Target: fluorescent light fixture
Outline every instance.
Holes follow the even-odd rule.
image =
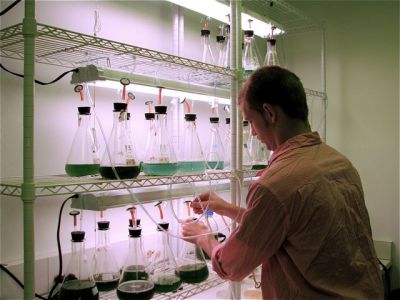
[[[164,97],[173,97],[181,99],[185,98],[189,100],[200,101],[210,103],[217,100],[217,103],[225,105],[230,105],[231,102],[230,99],[211,96],[179,91],[164,88],[162,93]],[[134,83],[127,86],[126,89],[127,93],[129,91],[136,93],[142,93],[154,95],[159,95],[159,88],[157,87],[148,86],[140,85]],[[88,83],[89,85],[99,87],[115,89],[122,89],[121,85],[119,82],[108,80],[103,81],[99,81],[93,82]]]
[[[78,68],[78,72],[73,72],[71,80],[71,84],[77,84],[86,82],[90,85],[94,85],[101,87],[116,89],[123,89],[119,79],[123,78],[128,78],[132,84],[128,85],[125,90],[140,93],[144,93],[154,95],[158,95],[159,90],[159,86],[163,86],[163,96],[180,98],[181,99],[186,98],[191,100],[207,102],[212,102],[216,101],[221,104],[226,105],[230,105],[230,92],[228,89],[224,89],[217,87],[198,85],[185,82],[173,81],[165,79],[156,79],[153,77],[100,67],[93,65],[89,65],[87,66]]]
[[[222,3],[215,0],[166,0],[175,4],[197,12],[204,15],[225,23],[228,23],[228,19],[227,17],[230,13],[230,7]],[[245,30],[249,29],[249,19],[253,20],[251,27],[255,34],[261,37],[267,37],[271,32],[271,28],[273,24],[265,22],[257,18],[246,13],[242,12],[241,16],[242,24],[242,29]],[[285,32],[277,27],[274,31],[274,35],[279,35]]]

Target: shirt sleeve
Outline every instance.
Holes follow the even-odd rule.
[[[228,240],[223,244],[219,245],[213,249],[212,256],[212,263],[214,271],[222,278],[234,281],[240,281],[252,272],[255,268],[275,254],[285,240],[288,229],[288,218],[285,210],[282,204],[266,187],[256,183],[251,186],[248,193],[247,198],[248,207],[243,216],[241,224],[234,230]]]

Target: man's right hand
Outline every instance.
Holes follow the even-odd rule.
[[[221,215],[225,215],[226,211],[231,205],[222,198],[215,193],[213,192],[205,192],[197,197],[192,201],[191,206],[196,214],[201,214],[206,210],[210,210],[216,213]]]

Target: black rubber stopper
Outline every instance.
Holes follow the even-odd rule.
[[[208,29],[202,29],[201,32],[201,36],[211,35],[210,34],[210,30]]]
[[[185,114],[185,120],[188,121],[195,121],[197,117],[196,118],[196,114]]]
[[[276,39],[271,38],[271,39],[266,40],[273,46],[276,44]]]
[[[136,226],[140,226],[140,221],[142,220],[138,219],[135,219],[136,225]],[[133,227],[132,220],[133,219],[129,219],[129,227]]]
[[[155,113],[158,114],[166,114],[167,112],[167,106],[161,105],[157,105],[159,106],[155,106]]]
[[[128,111],[127,116],[127,120],[130,120],[131,115]]]
[[[227,125],[231,124],[230,123],[230,118],[226,118],[225,120]]]
[[[97,222],[98,228],[98,230],[108,230],[110,225],[110,222],[108,221],[99,221]]]
[[[163,231],[158,227],[160,227],[165,230],[167,231],[169,227],[169,223],[158,223],[157,230],[159,231]]]
[[[72,241],[75,242],[82,242],[84,240],[85,236],[85,232],[83,231],[72,231],[71,233]]]
[[[142,229],[138,227],[134,228],[133,227],[129,227],[129,236],[132,237],[140,237],[141,235],[141,233]]]
[[[250,123],[246,120],[243,121],[243,126],[248,126],[249,124]]]
[[[210,117],[209,120],[210,118],[210,123],[219,123],[219,117]]]
[[[221,43],[225,41],[225,37],[221,35],[217,35],[216,37],[216,41],[219,43]]]
[[[126,103],[116,102],[112,105],[114,105],[114,112],[118,112],[126,110],[127,106],[127,104]]]
[[[244,33],[245,36],[248,37],[252,37],[254,35],[254,31],[252,30],[245,30]]]
[[[144,116],[145,114],[145,119],[148,120],[155,119],[155,113],[145,113]]]
[[[84,107],[78,107],[78,111],[80,115],[90,115],[90,107],[86,107],[86,106]]]

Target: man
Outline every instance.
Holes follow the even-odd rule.
[[[311,132],[308,120],[308,110],[305,93],[300,79],[293,73],[277,66],[259,68],[245,83],[240,92],[238,103],[245,119],[251,123],[252,131],[268,149],[274,151],[268,167],[256,182],[250,186],[246,201],[247,208],[234,207],[214,193],[201,194],[192,204],[195,212],[200,213],[204,207],[238,221],[238,226],[225,243],[220,245],[211,235],[204,235],[208,230],[204,224],[191,222],[182,226],[183,235],[203,248],[211,257],[214,270],[223,278],[239,282],[259,265],[262,265],[261,283],[263,299],[383,299],[382,283],[372,239],[368,213],[364,201],[362,186],[358,173],[347,158],[321,141],[317,132]]]

